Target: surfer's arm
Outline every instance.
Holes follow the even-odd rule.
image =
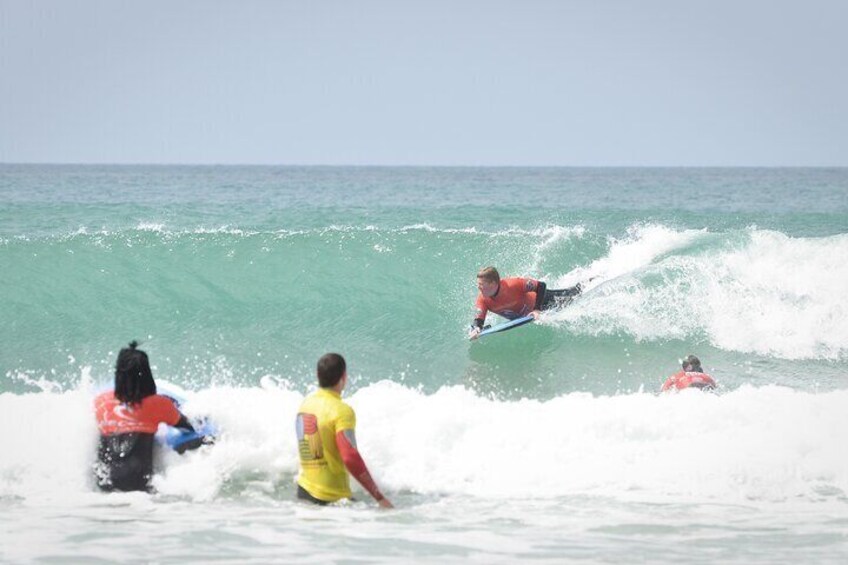
[[[469,330],[469,336],[468,334],[469,339],[476,339],[480,334],[483,328],[484,323],[484,319],[475,318]]]
[[[152,411],[151,416],[155,421],[164,423],[170,426],[183,429],[190,432],[196,432],[183,413],[178,409],[176,400],[170,396],[157,394],[148,401],[152,404],[151,409]]]
[[[367,468],[356,446],[354,431],[353,429],[337,431],[336,438],[336,444],[344,464],[349,473],[367,490],[382,507],[392,508],[391,503],[382,494]]]
[[[536,299],[534,307],[534,311],[538,311],[542,310],[542,306],[544,302],[545,298],[546,288],[546,284],[541,281],[536,281],[536,287],[535,291],[536,295]]]
[[[173,426],[185,430],[189,432],[194,432],[196,431],[186,417],[186,416],[180,413],[180,418],[178,422]]]
[[[469,331],[469,339],[475,339],[478,337],[484,326],[486,316],[488,310],[481,297],[478,297],[475,307],[476,308],[475,317]]]

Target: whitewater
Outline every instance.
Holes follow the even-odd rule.
[[[586,169],[54,166],[0,165],[0,462],[0,560],[314,562],[319,545],[323,561],[512,563],[518,561],[843,563],[848,554],[848,319],[843,292],[848,288],[848,169]],[[156,381],[185,392],[187,415],[213,418],[221,432],[215,444],[187,454],[159,453],[154,494],[97,492],[89,474],[98,436],[90,406],[95,392],[110,382],[117,350],[137,338],[150,356]],[[380,512],[360,488],[355,503],[316,509],[294,501],[297,454],[293,419],[304,396],[314,389],[314,363],[327,350],[346,355],[352,376],[345,398],[356,410],[359,448],[379,484],[398,508]],[[540,322],[470,344],[464,337],[473,313],[475,272],[489,263],[508,274],[533,276],[557,288],[585,282],[585,293],[567,309],[545,314]],[[659,386],[689,352],[697,354],[720,385],[716,393],[658,394]]]

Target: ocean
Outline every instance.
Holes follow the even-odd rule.
[[[4,165],[0,169],[0,560],[7,562],[356,562],[489,563],[542,562],[845,563],[848,548],[848,168],[567,168]],[[90,470],[97,439],[91,399],[111,379],[117,351],[135,338],[150,356],[156,381],[186,390],[185,413],[212,418],[221,430],[216,443],[185,455],[160,453],[154,493],[101,494],[93,486]],[[351,378],[344,397],[356,411],[358,445],[374,477],[397,508],[381,512],[358,485],[354,503],[319,509],[294,501],[297,458],[294,418],[301,399],[314,388],[314,363],[329,350],[346,356]],[[508,275],[531,276],[557,289],[584,281],[586,291],[575,303],[532,324],[474,342],[467,341],[479,268],[491,264]],[[661,383],[692,352],[720,385],[715,394],[692,391],[659,396]]]

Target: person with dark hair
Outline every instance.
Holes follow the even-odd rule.
[[[340,399],[347,382],[346,360],[337,353],[327,353],[320,358],[317,365],[318,390],[305,398],[296,417],[296,431],[299,451],[300,471],[297,481],[297,498],[303,500],[322,505],[351,497],[348,472],[372,495],[382,508],[393,508],[392,504],[381,492],[369,472],[357,448],[355,436],[355,414],[352,408]]]
[[[477,275],[477,286],[479,293],[475,304],[476,310],[475,317],[469,332],[469,339],[476,339],[484,328],[486,314],[490,311],[508,319],[514,319],[529,315],[537,319],[541,311],[566,306],[583,291],[581,284],[565,289],[547,289],[546,283],[534,279],[515,277],[501,279],[496,268],[490,266],[480,270]]]
[[[192,426],[170,398],[158,395],[147,355],[144,351],[137,349],[138,343],[134,341],[119,352],[115,370],[114,389],[100,394],[95,400],[95,411],[100,437],[95,474],[98,486],[104,491],[146,491],[150,489],[149,481],[153,473],[153,452],[154,436],[160,422],[194,432]]]
[[[669,390],[682,390],[688,388],[696,388],[704,390],[712,390],[716,388],[716,383],[712,377],[703,371],[699,358],[694,355],[689,355],[681,360],[682,370],[669,377],[662,386],[661,392],[665,392]]]

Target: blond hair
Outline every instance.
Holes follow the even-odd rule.
[[[491,266],[489,266],[480,270],[477,275],[477,278],[481,278],[488,281],[498,283],[500,282],[500,276],[496,268]]]

